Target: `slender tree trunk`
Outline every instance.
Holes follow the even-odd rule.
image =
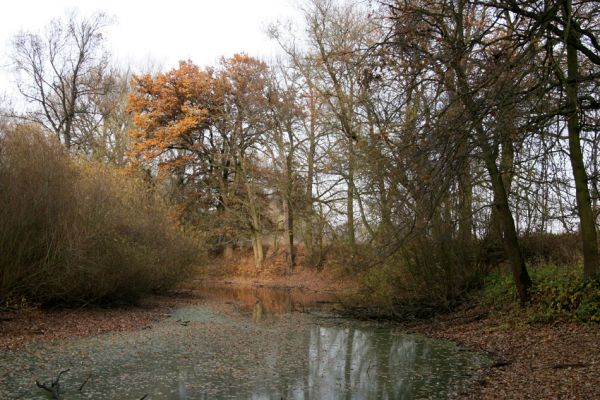
[[[262,237],[262,226],[261,219],[258,208],[256,196],[251,183],[248,181],[248,177],[244,176],[247,193],[247,202],[248,210],[252,232],[252,239],[255,262],[257,268],[261,268],[264,260],[264,251]],[[242,171],[245,171],[244,167],[242,165]]]
[[[288,266],[291,273],[296,263],[296,252],[294,244],[294,209],[293,204],[294,182],[294,167],[293,163],[295,143],[294,142],[293,128],[290,123],[287,127],[288,137],[290,149],[286,157],[286,204],[287,214],[286,227],[287,233],[286,237],[287,241],[288,252],[287,256],[288,260]]]
[[[502,145],[500,159],[500,172],[507,197],[510,198],[512,183],[514,176],[513,172],[514,162],[514,153],[513,146],[507,133],[508,132],[497,132],[502,138]],[[490,220],[490,227],[488,237],[491,243],[499,245],[502,241],[502,234],[503,230],[499,213],[496,207],[493,207],[491,211]],[[494,205],[500,201],[495,191],[494,194]]]
[[[567,56],[567,70],[566,89],[569,112],[567,123],[569,143],[569,156],[575,183],[577,207],[580,221],[580,233],[582,238],[584,263],[583,278],[588,279],[595,278],[598,274],[598,268],[599,264],[597,235],[592,208],[588,183],[588,178],[583,159],[583,154],[581,146],[579,117],[578,86],[579,70],[577,49],[566,40]],[[567,22],[572,19],[572,0],[567,0],[564,5]],[[568,26],[567,34],[570,39],[577,33]]]
[[[348,143],[347,149],[348,153],[347,191],[347,227],[348,243],[350,247],[353,258],[357,253],[355,233],[354,218],[354,167],[355,159],[353,137],[347,137]]]
[[[292,210],[292,206],[290,198],[286,199],[286,233],[287,251],[287,255],[288,267],[291,273],[295,265],[296,261],[296,253],[294,243],[294,220]]]
[[[259,232],[254,232],[252,242],[256,268],[261,268],[263,264],[264,260],[264,249],[262,239],[262,234]]]
[[[64,143],[67,150],[70,150],[72,145],[72,137],[71,133],[72,127],[72,123],[70,118],[67,118],[65,122],[65,127],[63,133]]]
[[[359,208],[360,215],[363,226],[365,227],[369,234],[370,238],[375,238],[375,232],[368,221],[366,213],[364,209],[363,203],[359,192],[356,191],[356,188],[354,188],[354,193],[355,193],[354,197],[356,198]]]
[[[305,250],[305,263],[312,266],[314,263],[314,225],[313,192],[314,174],[314,161],[316,150],[316,126],[317,122],[316,105],[316,101],[313,88],[311,86],[309,105],[310,118],[308,132],[308,136],[309,145],[307,157],[307,173],[305,193],[305,226],[303,239]]]
[[[459,236],[465,246],[469,246],[473,240],[473,212],[472,208],[473,198],[473,187],[470,167],[470,163],[466,162],[462,172],[459,177],[458,183],[459,195],[459,201],[458,205],[459,209]]]

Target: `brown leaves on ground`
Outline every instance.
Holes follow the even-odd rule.
[[[135,330],[144,328],[166,317],[173,307],[191,302],[198,297],[183,291],[166,296],[157,296],[149,298],[137,306],[125,306],[105,308],[95,307],[44,309],[35,308],[11,312],[0,312],[0,350],[14,349],[26,343],[34,341],[87,336],[95,335],[109,332]]]
[[[600,399],[600,330],[598,325],[586,325],[564,322],[545,325],[530,325],[514,320],[506,323],[496,317],[481,319],[472,317],[478,312],[471,311],[445,316],[433,321],[428,321],[412,327],[414,331],[433,337],[457,341],[467,348],[489,352],[499,361],[490,368],[473,393],[469,393],[466,397],[476,399]]]

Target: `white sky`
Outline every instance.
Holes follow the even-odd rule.
[[[69,10],[76,9],[85,17],[96,11],[103,11],[115,18],[115,23],[107,29],[107,47],[119,63],[132,66],[134,70],[142,68],[149,64],[167,69],[177,65],[179,60],[190,59],[200,66],[212,65],[222,56],[230,56],[237,52],[243,52],[264,59],[270,59],[278,54],[277,45],[266,36],[264,29],[268,23],[278,20],[286,21],[297,15],[296,0],[105,0],[21,0],[11,1],[3,0],[1,5],[0,24],[0,94],[12,92],[13,78],[7,66],[10,40],[18,31],[41,31],[53,17],[64,17]]]

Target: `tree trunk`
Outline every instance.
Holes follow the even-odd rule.
[[[72,125],[71,118],[67,118],[65,122],[65,127],[63,132],[64,144],[68,151],[69,149],[70,151],[72,144],[72,139],[71,135]]]
[[[473,198],[473,187],[470,167],[470,163],[468,161],[465,167],[459,177],[458,185],[459,187],[459,205],[458,203],[459,211],[459,236],[465,246],[470,246],[473,240],[473,212],[472,208]]]
[[[316,101],[313,88],[311,86],[310,91],[310,96],[309,107],[310,117],[308,137],[309,145],[307,157],[307,177],[305,193],[305,226],[303,239],[305,250],[305,263],[313,267],[314,261],[314,234],[313,236],[314,224],[313,193],[312,195],[314,176],[314,161],[316,150],[316,126],[317,122],[316,105]]]
[[[580,139],[579,108],[578,97],[578,86],[577,79],[579,75],[578,55],[577,50],[567,39],[565,44],[567,48],[567,70],[566,89],[569,112],[567,119],[569,146],[569,156],[575,183],[577,207],[580,221],[580,233],[582,238],[584,263],[583,278],[588,279],[595,278],[598,274],[598,267],[599,263],[598,254],[597,234],[594,219],[588,185],[588,178],[584,163]],[[567,22],[572,19],[572,1],[568,0],[564,5]],[[567,28],[568,38],[572,38],[577,33],[572,29]]]
[[[255,261],[255,265],[257,269],[262,267],[264,259],[264,251],[262,239],[262,234],[261,236],[260,232],[255,232],[252,241],[254,256]]]
[[[518,241],[518,238],[512,214],[509,205],[507,192],[502,177],[501,173],[498,169],[492,154],[490,152],[484,151],[485,162],[491,179],[495,202],[493,206],[496,210],[503,235],[503,242],[506,255],[510,263],[513,277],[517,290],[520,302],[523,306],[529,299],[529,293],[532,283],[525,265]]]
[[[287,130],[290,149],[286,157],[286,188],[285,186],[286,194],[286,218],[287,216],[286,227],[287,233],[286,237],[288,250],[287,255],[288,266],[290,271],[291,272],[295,266],[296,260],[296,253],[294,245],[294,209],[293,205],[294,183],[294,164],[293,166],[294,150],[295,147],[294,140],[293,128],[290,122],[287,127]]]
[[[286,230],[287,258],[289,272],[291,272],[295,266],[296,260],[296,253],[294,243],[294,220],[292,210],[291,198],[290,200],[289,196],[285,203],[286,213],[286,222],[285,226]]]
[[[456,74],[459,97],[469,115],[470,119],[477,123],[474,127],[477,141],[490,176],[494,197],[494,208],[497,212],[502,232],[504,249],[510,264],[514,281],[521,305],[525,304],[530,298],[529,291],[532,285],[520,248],[515,224],[508,200],[508,194],[502,174],[497,165],[494,148],[488,142],[489,138],[479,118],[479,109],[473,100],[464,68],[459,62],[453,65]]]
[[[252,238],[255,262],[257,268],[261,268],[264,260],[264,254],[262,238],[262,228],[261,217],[259,213],[256,196],[252,186],[246,177],[243,178],[246,180],[245,185],[247,192],[247,203],[250,220],[250,224],[252,233]]]

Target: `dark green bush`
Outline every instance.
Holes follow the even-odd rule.
[[[600,322],[600,280],[592,280],[582,281],[580,279],[569,276],[564,277],[558,277],[546,279],[535,284],[533,295],[533,302],[539,304],[540,310],[531,318],[540,318],[548,320],[566,319],[575,320],[582,322]]]
[[[24,300],[40,303],[77,303],[131,301],[146,293],[167,288],[184,278],[197,261],[199,247],[197,242],[185,236],[169,217],[169,210],[142,182],[120,170],[69,156],[59,144],[30,127],[20,127],[0,139],[0,300],[5,303]]]

